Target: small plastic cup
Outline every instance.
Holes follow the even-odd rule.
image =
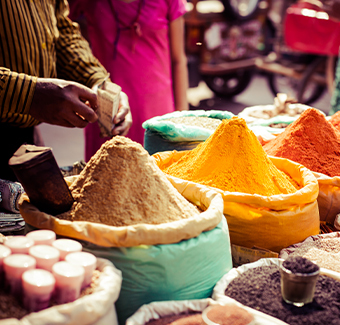
[[[11,249],[5,246],[0,244],[0,285],[1,287],[4,283],[4,276],[3,261],[7,256],[11,255]]]
[[[283,300],[288,304],[292,304],[298,307],[301,307],[313,301],[317,280],[320,272],[320,268],[316,264],[310,261],[310,262],[316,265],[316,271],[309,273],[294,273],[290,270],[285,267],[283,262],[280,267],[281,281],[281,292]]]
[[[72,253],[68,254],[65,258],[65,261],[71,263],[69,264],[79,265],[83,267],[84,267],[85,273],[84,280],[82,285],[82,289],[88,286],[90,286],[92,279],[93,273],[96,269],[97,265],[97,260],[96,256],[90,253],[86,252],[74,252],[76,253]]]
[[[13,255],[14,254],[28,254],[30,247],[34,246],[34,242],[31,238],[25,237],[27,236],[17,235],[19,236],[14,236],[6,240],[5,239],[4,245],[10,248]]]
[[[52,273],[56,280],[55,291],[53,295],[53,299],[59,304],[71,302],[79,298],[82,284],[84,280],[85,271],[84,267],[77,265],[71,264],[65,261],[61,261],[54,264],[52,268]]]
[[[54,231],[50,230],[40,229],[42,230],[35,230],[30,232],[26,234],[26,237],[28,237],[32,239],[33,240],[35,245],[52,245],[52,244],[56,239],[56,234]]]
[[[65,260],[65,257],[69,254],[74,252],[78,252],[82,251],[82,246],[78,241],[70,239],[64,238],[60,239],[58,239],[53,242],[52,245],[54,247],[58,249],[60,253],[60,261]]]
[[[58,262],[60,258],[60,253],[58,249],[48,245],[38,245],[31,247],[29,250],[29,255],[35,258],[36,260],[36,268],[40,269],[44,269],[50,272],[52,272],[52,268],[54,264]]]
[[[8,290],[11,294],[17,298],[20,298],[22,293],[22,274],[28,270],[35,269],[36,265],[36,260],[31,256],[24,254],[12,254],[8,256],[3,260],[3,264],[5,275],[5,289]]]
[[[52,294],[54,289],[55,283],[55,279],[53,275],[48,271],[41,269],[32,269],[25,271],[22,275],[23,297],[23,302],[24,306],[28,311],[32,312],[36,312],[44,309],[49,307]]]

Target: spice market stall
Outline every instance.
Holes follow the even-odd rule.
[[[244,325],[254,324],[300,324],[304,320],[309,321],[306,310],[319,317],[314,311],[316,303],[324,304],[320,287],[326,287],[329,305],[319,320],[332,322],[338,316],[337,311],[331,317],[329,310],[336,307],[333,300],[335,295],[331,288],[338,288],[337,269],[322,271],[333,279],[321,277],[316,289],[316,300],[300,309],[290,308],[280,302],[279,273],[283,260],[267,258],[249,264],[263,256],[285,256],[284,252],[304,258],[314,258],[313,251],[305,248],[305,243],[318,243],[320,230],[320,212],[330,215],[337,212],[321,202],[319,188],[322,176],[331,178],[332,196],[336,203],[335,176],[318,173],[302,161],[267,153],[267,148],[277,142],[286,144],[286,135],[290,134],[291,151],[295,151],[293,134],[302,138],[310,133],[299,124],[311,124],[311,116],[319,123],[327,122],[323,128],[314,126],[318,146],[328,148],[321,143],[333,144],[331,136],[336,134],[320,111],[306,107],[269,141],[262,141],[245,119],[230,115],[223,117],[214,112],[208,117],[218,122],[206,133],[195,128],[191,123],[201,123],[207,116],[206,112],[185,116],[181,115],[160,117],[155,125],[164,120],[167,126],[172,125],[177,140],[179,130],[205,134],[199,141],[189,141],[193,148],[176,147],[179,143],[169,141],[171,151],[163,151],[166,147],[150,156],[150,152],[131,140],[118,136],[106,142],[78,175],[65,178],[74,202],[68,211],[58,214],[50,213],[33,205],[28,194],[22,195],[19,207],[30,235],[37,229],[53,230],[59,238],[80,243],[83,251],[113,264],[121,273],[122,278],[119,293],[112,303],[116,323],[120,325],[155,325],[176,320],[201,324],[205,316],[216,322],[218,313],[244,319]],[[251,287],[258,282],[270,284],[275,288],[273,298],[276,308],[267,308],[268,302],[262,295],[263,287]],[[236,299],[232,291],[244,293],[245,300]],[[326,246],[318,244],[317,249],[325,248],[321,254],[329,253]],[[13,324],[21,324],[21,319],[12,319]],[[42,314],[48,320],[48,308]],[[256,268],[262,272],[246,273]],[[34,314],[29,314],[26,319],[34,319]],[[296,151],[294,155],[304,157],[302,153]],[[210,311],[210,307],[216,307],[215,313]],[[83,324],[97,324],[89,320]],[[226,296],[227,285],[231,291]],[[182,128],[187,121],[189,128]],[[188,133],[184,133],[184,138],[188,139]],[[331,166],[328,162],[320,166]],[[331,194],[325,194],[326,201]],[[231,303],[234,314],[229,309]],[[235,282],[229,281],[231,276]]]

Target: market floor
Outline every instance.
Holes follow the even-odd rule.
[[[215,97],[213,92],[209,89],[203,81],[199,82],[197,87],[189,88],[188,93],[188,100],[190,105],[190,109],[202,109],[207,110],[211,109],[222,110],[226,110],[236,114],[240,112],[246,107],[257,105],[262,105],[273,104],[274,98],[268,87],[266,77],[262,75],[255,75],[246,90],[231,100]],[[44,142],[45,146],[51,147],[57,162],[60,167],[73,165],[74,162],[84,159],[84,142],[83,129],[59,127],[43,123],[39,126]],[[330,107],[330,95],[326,92],[322,98],[312,105],[328,114]]]

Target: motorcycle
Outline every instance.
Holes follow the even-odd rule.
[[[258,69],[268,72],[268,80],[270,88],[274,95],[281,92],[288,93],[300,103],[309,105],[321,98],[327,89],[331,94],[334,86],[334,79],[335,65],[338,55],[340,40],[340,21],[334,20],[331,16],[335,11],[331,9],[329,15],[325,10],[325,8],[320,1],[317,6],[315,2],[287,0],[282,0],[281,22],[277,27],[278,34],[275,40],[273,50],[267,57],[258,59],[256,63]]]
[[[267,14],[270,7],[270,0],[221,0],[224,9],[219,12],[204,12],[204,10],[200,10],[200,6],[212,1],[192,1],[193,8],[185,15],[186,23],[186,48],[188,54],[196,54],[199,58],[199,72],[202,78],[210,89],[219,97],[230,98],[237,95],[246,89],[252,79],[256,66],[256,58],[264,56],[271,50],[271,45],[265,41],[269,39],[267,34],[271,31],[271,27],[267,18]]]

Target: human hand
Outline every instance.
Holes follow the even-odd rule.
[[[39,121],[61,126],[70,127],[76,127],[83,128],[90,122],[94,122],[99,118],[95,112],[97,108],[97,96],[95,92],[89,88],[85,86],[75,82],[51,78],[38,78],[34,95],[29,113],[33,117]]]
[[[127,95],[123,92],[121,90],[120,97],[120,101],[119,105],[118,112],[114,118],[113,121],[114,126],[111,132],[113,136],[119,135],[122,136],[126,136],[132,124],[132,117],[129,104]]]

